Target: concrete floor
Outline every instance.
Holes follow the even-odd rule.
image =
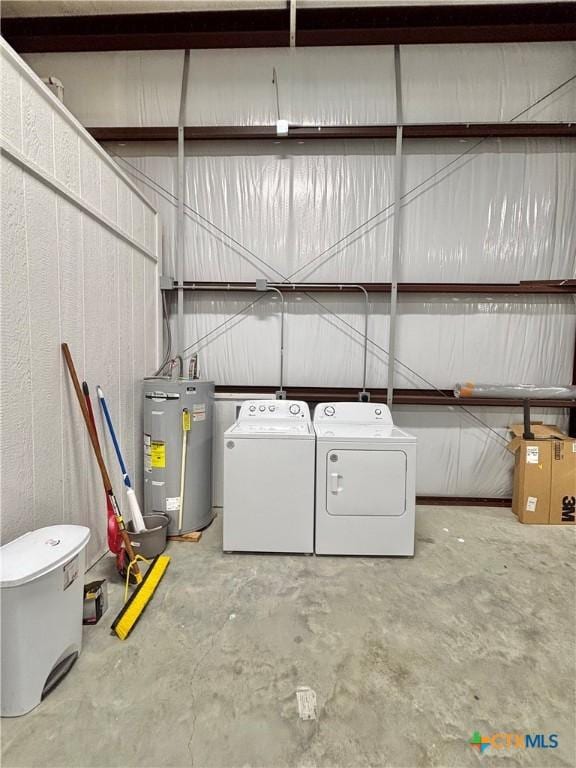
[[[97,627],[86,627],[83,653],[70,675],[35,711],[25,717],[2,721],[2,766],[13,766],[118,766],[275,767],[404,766],[476,766],[480,762],[502,766],[575,766],[576,661],[574,643],[576,622],[574,549],[576,529],[565,527],[532,527],[519,525],[508,510],[421,507],[417,519],[417,552],[414,559],[379,559],[291,556],[222,555],[220,520],[208,530],[199,544],[171,543],[172,563],[155,597],[130,638],[124,643],[109,635],[109,625],[122,600],[118,582],[111,584],[111,609]],[[489,750],[481,757],[466,743],[476,729],[486,736],[499,731],[559,733],[559,749]],[[295,690],[303,684],[315,689],[318,700],[318,720],[299,720]],[[113,574],[108,556],[89,575]]]

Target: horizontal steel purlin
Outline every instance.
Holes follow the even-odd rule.
[[[509,295],[518,294],[568,295],[576,294],[576,280],[567,279],[555,281],[531,281],[512,283],[398,283],[398,293],[427,294],[480,294],[484,295],[499,294]],[[333,283],[320,286],[311,282],[310,286],[304,282],[295,284],[289,283],[284,284],[274,282],[275,287],[286,293],[308,291],[315,293],[357,292],[357,286],[361,286],[369,293],[390,293],[391,283]],[[205,291],[212,287],[216,290],[226,289],[231,290],[237,289],[241,291],[252,289],[256,291],[254,282],[209,281],[185,281],[183,285],[184,289],[193,291],[197,289]],[[163,288],[163,290],[176,290],[176,284],[170,288]]]
[[[386,6],[372,6],[298,8],[295,36],[295,46],[392,45],[526,42],[572,40],[576,38],[576,4],[572,2],[525,2],[520,9],[517,3],[466,4],[440,3],[406,5],[399,0]],[[287,3],[285,8],[151,13],[50,17],[6,18],[2,20],[2,34],[18,52],[155,50],[282,47],[290,46],[290,12]]]
[[[479,397],[469,398],[456,398],[451,390],[419,389],[396,389],[394,395],[394,404],[399,405],[434,406],[451,407],[458,406],[467,408],[476,407],[523,408],[524,399]],[[310,387],[295,387],[288,385],[285,387],[288,399],[296,399],[311,402],[329,402],[334,400],[357,401],[358,388]],[[276,386],[233,385],[216,385],[216,392],[256,394],[269,393],[273,398]],[[539,399],[532,402],[539,407],[566,409],[576,409],[576,400]],[[387,402],[387,389],[367,387],[372,402]]]
[[[362,140],[395,139],[396,125],[337,125],[326,126],[290,127],[287,135],[278,136],[276,126],[188,126],[184,128],[184,136],[187,141],[256,140],[292,141],[317,140]],[[576,122],[535,123],[531,122],[506,122],[502,123],[464,123],[410,124],[403,126],[403,139],[477,138],[576,138]],[[94,139],[100,142],[176,141],[178,128],[174,126],[121,127],[95,126],[86,128]]]

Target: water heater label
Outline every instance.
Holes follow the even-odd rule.
[[[526,453],[526,463],[533,464],[539,464],[539,446],[527,446]]]
[[[206,403],[201,403],[199,404],[194,404],[191,409],[192,413],[192,420],[196,422],[197,421],[206,421]]]
[[[176,497],[166,497],[166,512],[178,512],[180,509],[180,496]]]
[[[151,441],[151,466],[155,469],[164,469],[166,466],[166,449],[164,441]]]
[[[151,448],[151,435],[144,433],[144,465],[145,471],[150,472],[152,471]]]

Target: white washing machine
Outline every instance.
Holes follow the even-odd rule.
[[[314,425],[316,436],[316,497],[315,550],[317,554],[383,556],[409,556],[414,555],[416,438],[394,426],[389,408],[382,404],[345,402],[320,404],[315,408]]]
[[[223,551],[310,553],[314,552],[314,501],[315,437],[307,404],[299,401],[267,400],[249,400],[243,403],[236,423],[224,433],[224,478]]]

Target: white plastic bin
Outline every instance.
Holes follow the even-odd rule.
[[[1,656],[1,716],[17,716],[30,712],[53,689],[69,670],[80,653],[82,640],[83,589],[85,565],[85,549],[90,537],[90,530],[86,527],[71,525],[56,525],[29,532],[0,548]]]

